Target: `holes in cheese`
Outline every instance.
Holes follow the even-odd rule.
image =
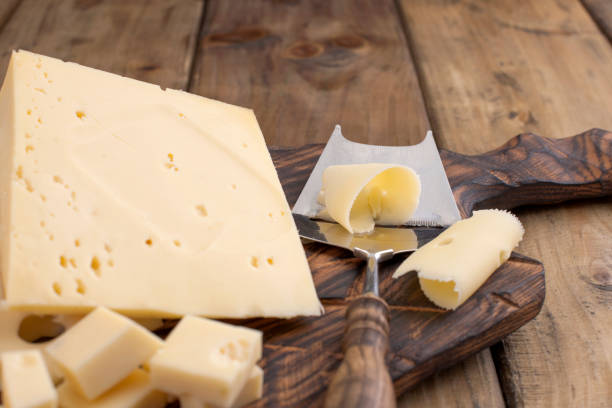
[[[413,170],[404,166],[372,163],[364,164],[331,166],[325,169],[323,176],[323,186],[318,200],[324,204],[325,210],[320,216],[325,218],[330,217],[352,233],[366,233],[372,231],[375,224],[384,225],[401,225],[408,221],[418,206],[421,190],[420,178]]]
[[[512,251],[522,239],[524,230],[518,218],[504,210],[482,210],[473,212],[472,217],[456,222],[436,238],[413,253],[401,264],[392,277],[397,278],[411,271],[417,271],[421,288],[427,297],[438,306],[447,309],[455,309],[471,296],[510,255]]]

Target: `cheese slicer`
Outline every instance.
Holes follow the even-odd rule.
[[[431,132],[418,145],[399,147],[372,146],[350,142],[342,136],[340,126],[336,127],[292,210],[300,236],[313,241],[336,246],[352,251],[355,256],[366,261],[366,279],[362,295],[351,301],[346,313],[346,325],[343,344],[344,359],[328,388],[326,407],[395,407],[395,396],[391,379],[387,369],[386,358],[389,345],[389,309],[387,303],[379,296],[378,283],[378,265],[397,254],[413,251],[436,237],[447,226],[461,218],[454,199]],[[367,163],[371,162],[403,164],[414,169],[421,178],[422,191],[420,204],[409,223],[413,228],[397,228],[377,227],[367,235],[351,234],[337,223],[312,220],[322,208],[316,201],[321,187],[323,172],[329,165]]]
[[[389,341],[389,307],[378,295],[378,263],[390,258],[394,254],[416,249],[438,235],[447,226],[460,219],[460,215],[469,216],[474,209],[494,208],[507,209],[530,204],[555,204],[570,200],[612,196],[612,133],[599,129],[593,129],[572,137],[561,139],[551,139],[527,133],[516,136],[499,148],[479,155],[469,156],[437,148],[430,131],[419,145],[402,147],[370,146],[345,140],[337,126],[306,183],[293,209],[293,213],[300,235],[310,240],[338,246],[352,251],[356,256],[366,260],[366,282],[363,294],[353,299],[347,309],[343,347],[345,356],[329,386],[325,403],[326,407],[395,407],[395,397],[391,380],[385,362]],[[322,209],[316,200],[322,184],[322,173],[329,165],[367,163],[370,162],[400,164],[413,168],[421,178],[422,191],[420,204],[408,225],[428,228],[378,228],[369,236],[353,236],[337,224],[313,220]]]

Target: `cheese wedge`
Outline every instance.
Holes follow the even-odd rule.
[[[57,407],[57,394],[45,365],[41,352],[37,350],[6,352],[1,354],[2,368],[2,392],[3,404],[8,408],[53,408]]]
[[[401,225],[408,221],[417,208],[419,201],[421,189],[420,179],[414,170],[404,166],[374,163],[349,165],[337,165],[326,168],[323,173],[322,192],[318,198],[325,206],[324,212],[320,215],[324,218],[330,217],[352,233],[367,233],[373,230],[375,225]]]
[[[188,395],[200,401],[226,408],[232,407],[251,374],[257,360],[261,359],[262,349],[262,333],[256,330],[192,316],[185,316],[166,339],[165,346],[154,355],[149,362],[152,381],[153,385],[161,390],[174,395]]]
[[[0,95],[0,265],[6,298],[10,306],[42,312],[85,313],[99,304],[133,317],[173,317],[189,314],[224,317],[320,315],[321,310],[307,262],[288,205],[253,111],[178,91],[168,89],[20,50],[13,53]]]
[[[56,339],[46,349],[47,355],[62,368],[69,380],[87,399],[92,400],[111,388],[122,380],[148,359],[163,345],[163,341],[156,336],[127,318],[104,308],[97,308],[69,330]]]
[[[258,366],[254,366],[248,379],[232,406],[232,408],[240,408],[262,397],[263,389],[264,371]],[[217,408],[215,405],[204,402],[190,395],[182,395],[179,399],[181,408]]]
[[[69,381],[66,381],[59,386],[57,390],[61,408],[162,408],[166,406],[166,395],[162,392],[154,389],[151,384],[149,374],[143,370],[137,369],[119,383],[98,398],[93,400],[89,400],[82,396],[77,387]]]
[[[518,218],[506,211],[498,210],[482,210],[473,212],[472,217],[457,222],[411,255],[399,266],[393,277],[397,278],[411,271],[417,271],[421,288],[427,297],[438,306],[447,309],[455,309],[471,296],[489,277],[498,267],[508,259],[512,251],[522,239],[524,230]]]

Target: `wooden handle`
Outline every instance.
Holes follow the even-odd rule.
[[[518,135],[499,148],[480,155],[468,156],[441,149],[440,154],[446,170],[456,201],[463,216],[469,216],[473,210],[485,208],[512,208],[528,204],[553,204],[569,200],[600,197],[612,194],[612,133],[599,129],[592,129],[579,135],[562,139],[551,139],[528,133]]]
[[[359,296],[351,302],[346,313],[346,326],[343,345],[344,353],[344,358],[329,386],[326,397],[325,407],[330,408],[344,407],[359,408],[387,408],[396,406],[395,396],[393,386],[385,360],[389,346],[389,309],[385,301],[371,293]]]

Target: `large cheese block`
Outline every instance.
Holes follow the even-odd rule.
[[[0,262],[6,298],[10,306],[38,311],[83,313],[100,304],[131,316],[166,317],[190,314],[225,317],[320,315],[321,309],[309,269],[289,208],[255,116],[251,110],[138,81],[19,50],[13,53],[0,95]]]

